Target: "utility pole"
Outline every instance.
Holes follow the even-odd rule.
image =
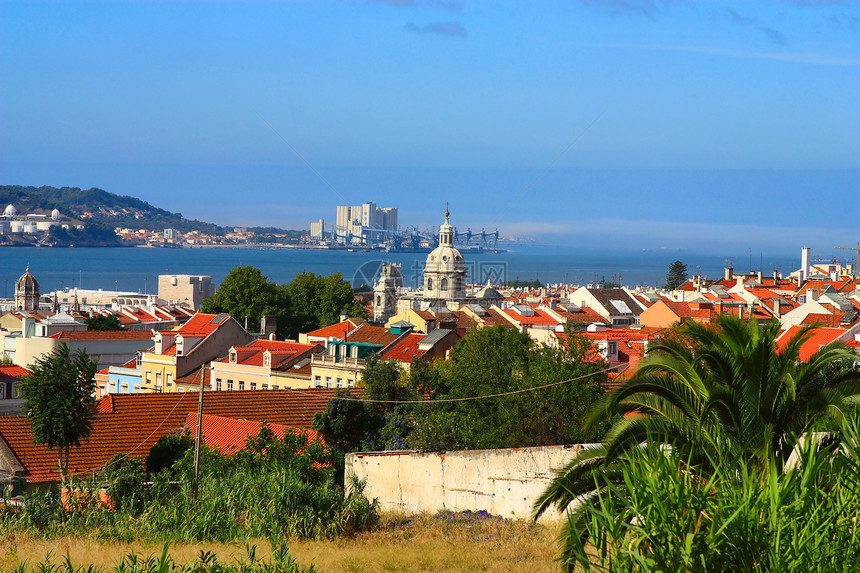
[[[201,368],[198,404],[194,458],[194,474],[192,486],[192,499],[196,502],[198,497],[199,479],[199,462],[202,437],[202,421],[203,405],[204,383],[204,374],[206,367],[205,363]]]

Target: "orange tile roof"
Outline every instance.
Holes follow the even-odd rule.
[[[263,426],[263,422],[254,420],[238,420],[226,417],[209,414],[203,414],[201,424],[202,436],[205,444],[218,450],[225,454],[231,454],[244,449],[248,437],[257,435]],[[197,432],[197,411],[187,413],[184,423],[185,427],[189,429],[191,438],[196,440]],[[281,424],[267,422],[268,428],[272,430],[278,440],[283,438],[288,426]],[[307,436],[310,441],[321,438],[317,432],[309,428],[295,428]]]
[[[16,365],[0,365],[0,378],[18,378],[24,376],[28,376],[29,372],[26,368]]]
[[[316,347],[323,348],[317,343],[306,344],[290,341],[278,341],[262,339],[247,345],[234,347],[237,352],[237,364],[263,367],[263,354],[267,349],[272,357],[270,367],[276,368],[293,358],[312,350]],[[229,363],[229,356],[216,360],[220,363]]]
[[[801,346],[799,354],[799,359],[804,362],[808,362],[811,357],[822,347],[834,341],[839,337],[846,333],[846,329],[821,327],[814,329],[810,338]],[[795,336],[802,327],[798,326],[792,326],[777,338],[776,344],[778,351],[782,351],[787,345],[791,338]]]
[[[144,340],[151,339],[152,335],[151,331],[129,330],[125,331],[62,331],[48,337],[54,339],[74,341],[107,340]]]
[[[559,324],[559,321],[552,317],[545,311],[541,309],[534,309],[534,315],[530,316],[524,316],[520,314],[514,309],[504,309],[503,312],[513,320],[522,325],[524,324],[532,326],[536,325],[545,326],[555,326]]]
[[[400,335],[391,333],[386,327],[374,326],[367,324],[362,324],[358,329],[350,333],[346,338],[348,341],[372,344],[377,344],[385,346],[395,341]]]
[[[143,457],[161,436],[176,432],[181,428],[188,413],[197,409],[198,393],[140,394],[110,394],[98,401],[98,410],[91,437],[83,441],[80,448],[71,448],[69,468],[70,473],[90,473],[101,468],[116,452]],[[207,413],[231,418],[273,422],[296,428],[310,428],[315,412],[323,412],[330,399],[334,397],[335,389],[315,389],[230,392],[205,391],[203,409]],[[25,477],[34,482],[59,480],[57,461],[58,452],[33,443],[29,420],[24,416],[0,416],[0,438],[6,442],[14,455],[25,468]]]
[[[387,350],[380,358],[410,363],[415,359],[423,355],[426,351],[418,349],[420,341],[428,335],[420,333],[411,333]]]
[[[341,341],[350,332],[363,323],[364,322],[358,319],[351,318],[344,321],[306,333],[308,337],[316,337],[327,338],[334,337]]]

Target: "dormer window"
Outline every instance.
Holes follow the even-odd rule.
[[[136,353],[136,368],[139,369],[142,367],[142,354],[143,353],[140,352]]]
[[[233,350],[231,350],[229,354],[229,362],[233,364],[237,363],[237,353]]]
[[[263,362],[264,366],[269,367],[271,364],[271,358],[270,354],[266,353],[264,353],[263,358]]]

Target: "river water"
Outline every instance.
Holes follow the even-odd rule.
[[[296,274],[306,271],[324,275],[339,272],[356,286],[371,282],[382,261],[402,263],[405,285],[413,286],[419,283],[426,253],[370,253],[327,250],[236,248],[68,248],[0,247],[0,284],[4,299],[13,295],[15,281],[29,265],[43,292],[66,287],[156,293],[159,274],[209,274],[217,284],[236,266],[253,265],[271,280],[281,283],[289,282]],[[615,253],[598,253],[585,247],[528,245],[512,245],[510,253],[465,253],[470,282],[485,283],[489,277],[495,285],[502,280],[539,280],[544,283],[565,283],[583,284],[603,279],[631,286],[663,284],[670,263],[678,259],[687,264],[689,275],[700,274],[713,278],[722,277],[725,259],[711,255],[698,255],[687,252],[650,251]],[[799,267],[799,260],[784,258],[764,260],[762,265],[767,275],[776,267],[786,274]],[[743,265],[735,264],[735,270],[742,271],[750,263],[743,256]],[[761,262],[757,259],[750,262],[757,270]]]

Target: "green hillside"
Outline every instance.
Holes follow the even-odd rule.
[[[119,227],[154,229],[174,228],[182,232],[197,230],[210,234],[224,234],[224,229],[218,225],[195,220],[187,220],[179,213],[173,213],[153,206],[147,202],[131,196],[121,196],[96,188],[85,190],[72,187],[57,188],[48,186],[39,187],[10,185],[2,185],[0,189],[0,205],[14,204],[20,213],[31,212],[42,212],[47,213],[56,208],[65,216],[84,221],[89,221],[112,228]]]

